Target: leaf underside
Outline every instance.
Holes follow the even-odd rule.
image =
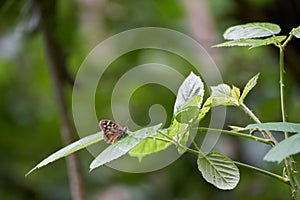
[[[269,23],[248,23],[241,25],[233,26],[227,29],[223,35],[224,39],[231,40],[247,39],[252,38],[258,38],[271,36],[279,33],[281,30],[279,26],[275,24]]]
[[[237,185],[239,181],[240,177],[239,171],[238,169],[231,159],[220,153],[216,152],[209,152],[211,153],[206,153],[202,155],[199,155],[197,162],[199,171],[201,172],[204,179],[218,188],[224,190],[229,190],[234,189]]]

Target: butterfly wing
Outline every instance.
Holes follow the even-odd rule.
[[[103,130],[103,135],[104,139],[107,143],[112,144],[116,142],[118,140],[126,133],[127,129],[128,128],[124,128],[124,129],[118,124],[110,120],[101,120],[99,123],[100,128]]]

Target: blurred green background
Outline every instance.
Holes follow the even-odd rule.
[[[66,62],[68,72],[61,72],[60,77],[63,81],[63,87],[69,114],[71,114],[72,79],[86,56],[101,41],[120,32],[134,28],[151,26],[168,28],[182,32],[194,38],[204,46],[218,65],[225,83],[243,87],[249,79],[257,73],[261,73],[258,84],[245,101],[262,121],[280,121],[278,53],[274,47],[257,48],[249,51],[245,48],[212,49],[211,46],[222,41],[222,34],[227,27],[247,22],[262,21],[277,23],[281,26],[283,34],[287,34],[292,28],[300,25],[300,2],[296,0],[235,0],[221,1],[215,0],[207,1],[203,0],[161,1],[155,0],[139,1],[119,0],[107,1],[103,0],[55,1],[48,2],[40,0],[19,1],[15,0],[2,0],[0,4],[0,135],[0,199],[72,199],[69,187],[68,173],[65,161],[61,160],[37,171],[28,177],[23,175],[45,157],[63,146],[61,132],[61,119],[54,88],[52,72],[49,64],[44,37],[45,29],[40,30],[39,23],[42,9],[51,26],[48,30],[57,39],[59,46],[58,53],[63,53],[62,57]],[[154,172],[142,174],[133,174],[120,172],[104,166],[89,174],[88,167],[93,157],[84,149],[79,153],[86,194],[86,199],[122,200],[129,199],[242,199],[290,199],[290,191],[288,186],[264,175],[240,168],[241,180],[236,189],[229,191],[221,191],[206,183],[198,171],[194,155],[186,154],[168,167]],[[105,73],[100,82],[96,98],[96,107],[98,118],[112,118],[110,99],[113,86],[121,75],[131,67],[139,64],[139,57],[146,56],[150,60],[167,60],[170,65],[187,65],[184,61],[174,55],[148,50],[128,53],[112,64]],[[151,105],[159,103],[165,107],[167,113],[166,126],[170,121],[175,97],[168,89],[155,85],[140,87],[132,97],[130,106],[131,116],[137,124],[144,126],[149,123],[148,111]],[[269,148],[265,145],[228,136],[221,136],[216,148],[233,159],[266,168],[280,174],[282,166],[262,161],[262,157]],[[287,108],[289,122],[300,122],[299,114],[300,110],[300,40],[293,39],[286,52],[287,84]],[[225,128],[229,125],[244,126],[252,121],[241,112],[233,108],[228,108]],[[186,75],[190,72],[183,67],[182,74]]]

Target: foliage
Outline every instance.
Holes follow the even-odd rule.
[[[293,165],[292,155],[299,153],[300,149],[299,136],[299,124],[285,122],[285,117],[282,123],[278,123],[270,122],[262,124],[250,109],[245,105],[244,100],[257,83],[259,73],[249,80],[241,93],[238,87],[225,84],[220,84],[211,88],[212,93],[202,106],[204,94],[204,87],[200,78],[194,74],[190,73],[178,90],[177,98],[175,102],[173,116],[171,124],[168,128],[160,129],[160,125],[145,128],[133,132],[129,132],[127,136],[106,148],[90,165],[91,170],[104,164],[120,157],[127,153],[132,156],[138,157],[140,162],[144,156],[162,151],[171,145],[175,145],[179,153],[187,152],[195,154],[198,158],[197,162],[199,170],[205,180],[220,189],[225,190],[234,189],[237,185],[240,179],[238,165],[266,174],[284,183],[289,182],[294,199],[298,199],[300,194],[299,182],[296,176],[296,171]],[[223,154],[216,152],[202,152],[196,144],[195,149],[188,147],[188,140],[190,136],[190,131],[193,126],[199,123],[213,106],[222,106],[234,106],[241,109],[252,119],[257,123],[239,128],[235,127],[233,131],[219,130],[223,133],[251,139],[274,146],[267,154],[264,159],[268,161],[275,161],[280,162],[284,160],[287,173],[282,176],[273,173],[266,170],[257,168],[249,165],[233,161]],[[293,36],[299,37],[299,28],[293,29],[288,37],[284,36],[274,36],[280,32],[280,28],[278,25],[269,23],[249,23],[228,28],[224,34],[224,38],[232,41],[216,45],[216,47],[245,46],[250,46],[250,48],[269,45],[274,45],[279,48],[281,53],[283,53],[284,48]],[[50,156],[44,160],[34,168],[30,172],[60,158],[65,156],[90,144],[95,143],[101,140],[101,133],[98,137],[93,134],[88,142],[81,143],[80,140],[63,149],[69,150],[60,151]],[[297,132],[294,136],[289,137],[285,132],[285,140],[279,143],[273,136],[270,131],[275,131],[286,132]],[[261,131],[263,138],[252,136],[253,131]],[[252,130],[250,134],[240,133],[246,130]],[[280,63],[282,71],[284,68]]]

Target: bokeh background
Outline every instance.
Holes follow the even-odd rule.
[[[134,28],[151,26],[168,28],[182,32],[194,38],[204,46],[219,67],[225,83],[232,84],[242,88],[250,78],[259,72],[261,73],[258,84],[245,101],[262,121],[280,121],[278,50],[274,47],[267,47],[250,50],[246,48],[235,48],[213,49],[212,45],[222,42],[222,34],[227,27],[247,22],[262,21],[276,23],[282,27],[282,34],[288,34],[291,29],[300,25],[300,2],[296,0],[230,0],[224,1],[212,0],[208,1],[202,0],[161,1],[99,0],[56,1],[30,0],[26,1],[10,0],[1,0],[0,5],[0,186],[0,199],[75,199],[72,195],[69,176],[72,170],[68,168],[64,159],[56,162],[35,172],[28,177],[24,176],[31,168],[48,155],[64,146],[67,141],[79,139],[75,132],[73,139],[69,134],[72,126],[71,101],[73,78],[87,54],[100,42],[120,32]],[[289,187],[267,176],[241,168],[241,180],[236,189],[229,191],[222,191],[205,182],[197,169],[195,155],[186,154],[168,167],[151,173],[135,174],[120,172],[105,166],[89,173],[88,167],[93,158],[88,151],[84,150],[78,154],[86,199],[114,200],[141,199],[250,199],[290,199]],[[140,57],[157,60],[167,60],[170,65],[185,65],[185,61],[171,54],[150,50],[130,52],[117,60],[106,71],[100,82],[96,99],[96,107],[98,118],[111,118],[110,98],[113,86],[121,75],[132,66],[138,65]],[[137,124],[143,126],[149,123],[148,111],[151,105],[158,103],[164,106],[167,114],[166,127],[170,122],[175,96],[166,88],[155,85],[140,87],[133,96],[130,104],[131,116]],[[233,159],[268,169],[280,174],[282,166],[262,161],[262,157],[268,149],[267,146],[243,139],[222,135],[215,148]],[[289,122],[300,122],[300,44],[300,40],[293,39],[286,50],[287,94],[287,108]],[[244,126],[252,121],[240,111],[234,108],[228,108],[225,129],[229,125]],[[185,67],[181,74],[187,75],[189,71]],[[275,136],[280,138],[280,133]]]

